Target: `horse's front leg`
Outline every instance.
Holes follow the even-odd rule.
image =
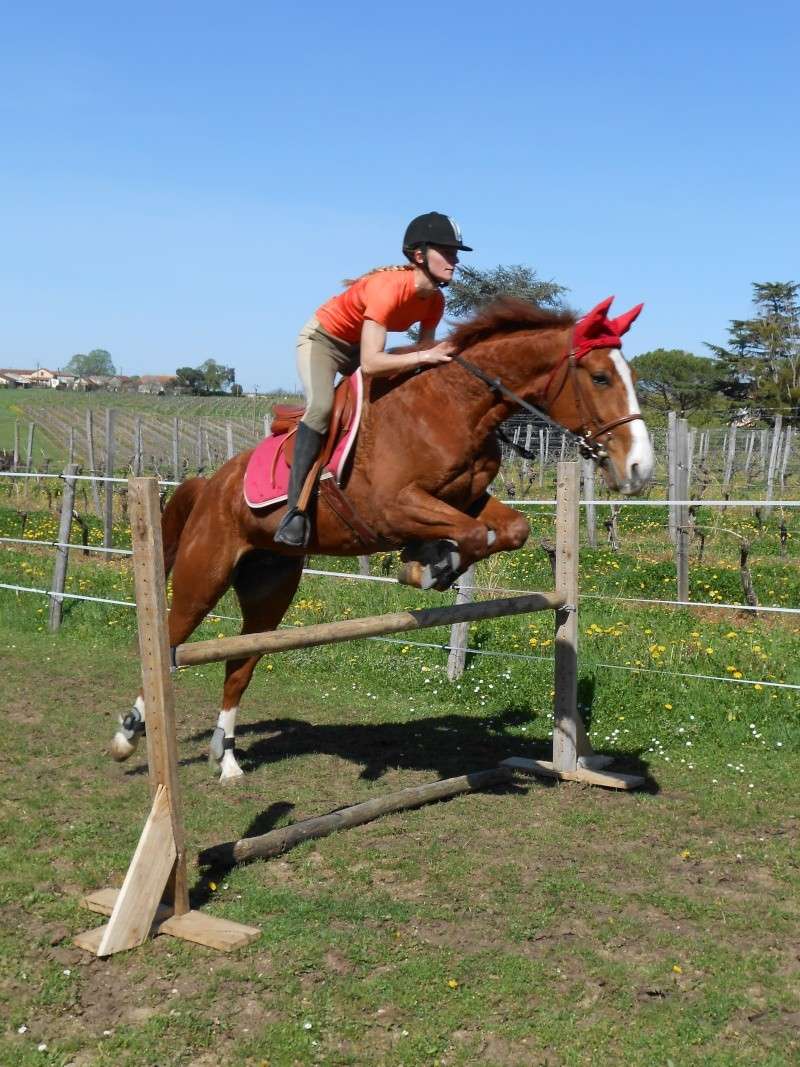
[[[530,532],[528,520],[524,514],[504,504],[490,494],[486,493],[468,509],[468,513],[487,527],[494,535],[493,539],[490,535],[490,554],[502,551],[517,550],[525,544]]]
[[[492,546],[495,536],[482,521],[462,512],[415,486],[408,486],[384,510],[385,522],[394,538],[399,538],[408,546],[403,554],[406,565],[400,575],[401,582],[423,588],[446,589],[459,573],[478,560],[484,558],[494,550]]]

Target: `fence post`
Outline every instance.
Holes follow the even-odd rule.
[[[172,444],[173,476],[173,480],[177,482],[181,482],[180,455],[180,421],[179,417],[174,417],[173,421]]]
[[[228,421],[226,423],[226,459],[229,460],[233,458],[235,454],[234,446],[233,427],[232,422]]]
[[[578,597],[579,527],[579,466],[577,462],[559,462],[557,471],[556,534],[556,590],[565,597],[566,606],[555,613],[555,682],[553,748],[553,766],[554,770],[571,771],[577,769],[579,757],[591,755],[591,751],[577,707]]]
[[[746,483],[748,481],[750,468],[752,460],[753,448],[755,440],[755,433],[751,432],[748,436],[744,469],[744,478]]]
[[[585,458],[581,462],[582,470],[583,494],[585,503],[587,545],[593,549],[597,547],[596,515],[595,500],[595,464],[591,459]]]
[[[271,428],[271,419],[270,415],[266,414],[263,417],[263,423],[264,437],[270,436]]]
[[[358,555],[359,573],[364,576],[368,576],[371,574],[370,559],[369,555]]]
[[[667,447],[667,496],[669,501],[668,514],[668,531],[670,540],[674,543],[676,539],[677,519],[675,507],[673,502],[676,498],[675,488],[676,468],[676,451],[677,413],[671,410],[668,414]]]
[[[675,478],[676,497],[680,502],[676,507],[676,530],[675,551],[678,600],[685,601],[689,599],[689,572],[688,568],[689,546],[689,531],[688,526],[689,512],[687,503],[688,495],[688,424],[686,419],[678,419],[677,424],[675,457],[676,461]]]
[[[769,464],[767,473],[766,496],[767,501],[772,500],[773,492],[773,486],[778,460],[778,456],[782,435],[782,414],[776,414],[775,419],[773,433],[772,444],[770,449]],[[764,514],[769,515],[772,510],[770,506],[764,507]]]
[[[114,473],[115,455],[114,439],[116,415],[115,409],[106,408],[106,453],[105,474],[107,479],[111,479]],[[112,480],[106,480],[105,486],[104,535],[103,546],[108,548],[112,547],[113,535],[113,484]]]
[[[463,675],[468,644],[469,623],[454,623],[451,628],[450,639],[450,649],[447,668],[448,679],[452,682],[457,680]],[[471,603],[474,599],[475,566],[473,563],[464,573],[458,583],[457,588],[456,604]]]
[[[75,491],[75,476],[78,467],[73,463],[68,463],[64,471],[64,481],[58,537],[59,545],[56,550],[49,608],[49,632],[56,632],[61,626],[63,599],[68,563],[69,550],[66,546],[70,538]]]
[[[33,422],[29,422],[28,429],[26,459],[26,469],[29,473],[32,469],[33,457],[34,424]]]
[[[723,491],[728,489],[733,475],[734,461],[736,448],[737,430],[736,426],[731,426],[727,438],[727,445],[723,478]]]
[[[784,431],[783,457],[780,474],[780,482],[781,490],[783,490],[791,451],[793,431],[791,426]]]
[[[759,461],[761,478],[765,478],[767,470],[768,435],[768,430],[764,429],[759,432]]]
[[[143,465],[144,461],[143,452],[143,440],[142,417],[136,415],[134,427],[134,474],[140,477],[143,473]]]
[[[98,472],[95,460],[95,454],[93,424],[93,413],[90,407],[86,413],[86,427],[87,459],[89,472],[92,477],[91,486],[93,502],[95,513],[99,518],[101,512],[100,497],[99,495],[98,484],[95,478]]]
[[[211,450],[209,433],[208,432],[207,421],[204,417],[202,428],[202,434],[205,453],[207,461],[207,466],[209,470],[213,470],[214,466],[214,461]]]
[[[20,457],[20,447],[19,426],[19,422],[15,420],[14,427],[14,435],[13,452],[12,469],[15,473],[18,470]]]

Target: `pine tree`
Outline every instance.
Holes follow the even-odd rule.
[[[538,278],[535,269],[521,265],[499,265],[492,270],[481,270],[468,266],[461,266],[447,289],[447,313],[453,317],[461,318],[474,313],[491,301],[501,296],[512,296],[528,301],[541,307],[557,309],[562,306],[561,297],[568,289],[552,281],[546,281]]]
[[[756,314],[750,319],[730,320],[728,346],[722,346],[706,343],[719,360],[722,373],[722,389],[725,394],[747,406],[753,412],[774,413],[778,411],[787,416],[796,418],[800,413],[800,282],[755,282],[753,286],[753,303]]]

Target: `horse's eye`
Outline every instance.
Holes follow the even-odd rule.
[[[609,379],[606,374],[601,373],[592,375],[592,380],[595,385],[601,386],[605,386],[610,384]]]

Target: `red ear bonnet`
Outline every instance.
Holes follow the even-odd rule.
[[[607,314],[614,299],[613,296],[601,302],[575,324],[573,338],[573,351],[575,359],[580,359],[593,349],[622,347],[622,335],[627,332],[640,313],[644,305],[640,304],[615,319],[608,319]]]

